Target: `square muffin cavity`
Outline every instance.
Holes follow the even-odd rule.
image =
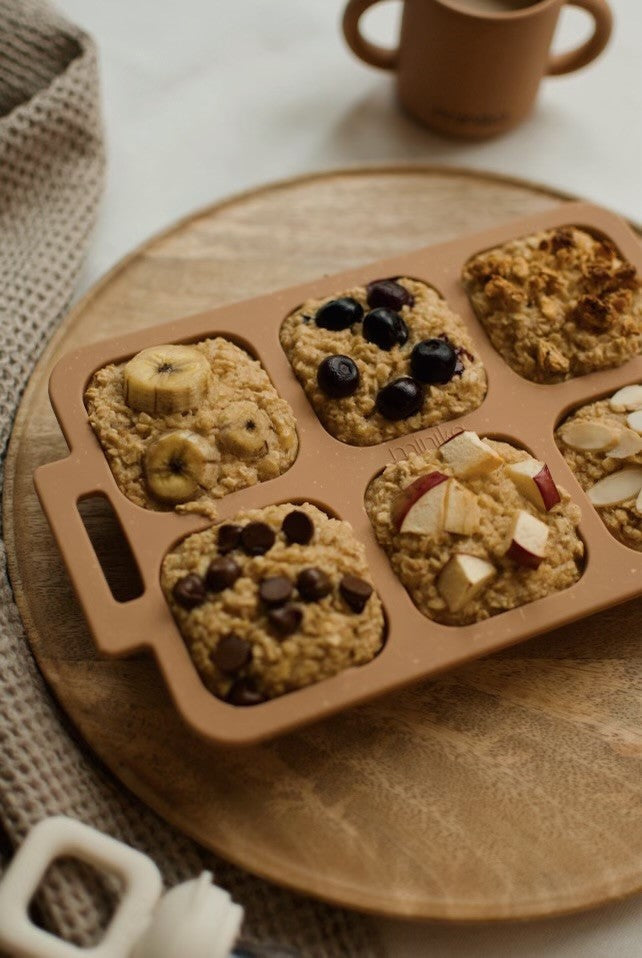
[[[577,531],[581,511],[563,488],[557,486],[546,464],[513,445],[479,437],[473,432],[460,432],[435,450],[388,466],[368,487],[364,502],[378,541],[387,554],[395,572],[420,611],[429,618],[449,626],[473,623],[566,589],[580,578],[584,552],[583,543]]]
[[[349,667],[363,665],[376,656],[384,641],[384,618],[381,602],[371,583],[362,544],[357,541],[349,523],[329,517],[310,503],[275,505],[240,513],[231,521],[189,536],[167,555],[162,565],[161,586],[202,680],[215,695],[235,705],[252,705],[328,678]]]
[[[621,365],[642,350],[642,292],[635,267],[624,259],[610,240],[592,235],[580,228],[569,226],[533,234],[477,255],[465,265],[463,281],[474,309],[496,350],[519,375],[534,382],[546,384],[556,383],[594,371]]]
[[[144,350],[127,362],[108,365],[94,373],[84,395],[89,421],[100,442],[120,490],[136,504],[152,510],[175,510],[216,516],[214,500],[234,491],[278,476],[287,470],[297,456],[298,442],[293,413],[288,403],[279,397],[264,368],[243,349],[220,337],[185,345],[159,345]]]
[[[479,407],[487,391],[486,373],[462,320],[433,288],[418,280],[400,277],[353,288],[329,298],[307,301],[282,323],[280,342],[320,421],[331,435],[344,443],[361,446],[372,445],[452,419]]]
[[[577,409],[560,424],[555,434],[557,444],[610,533],[623,544],[638,551],[642,551],[642,384],[634,384],[623,387],[611,396],[587,404]]]

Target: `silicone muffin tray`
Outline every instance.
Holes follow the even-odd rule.
[[[193,729],[216,744],[246,745],[286,731],[637,596],[642,592],[642,554],[623,546],[609,534],[554,442],[554,427],[571,409],[642,379],[642,356],[618,368],[591,374],[556,385],[536,385],[520,377],[496,353],[472,311],[459,277],[464,263],[478,252],[541,229],[575,225],[609,237],[640,272],[642,265],[641,247],[631,229],[614,214],[589,204],[569,203],[492,230],[374,263],[244,302],[230,305],[106,341],[67,354],[56,366],[50,380],[50,398],[70,450],[68,458],[39,467],[35,475],[36,488],[98,650],[107,656],[128,656],[145,650],[153,653],[179,713]],[[202,683],[162,593],[159,576],[163,557],[181,538],[210,525],[204,517],[149,511],[131,503],[120,491],[88,419],[82,395],[93,372],[107,364],[125,360],[146,346],[170,342],[190,342],[215,335],[229,338],[259,358],[280,395],[290,403],[297,421],[299,453],[292,467],[278,478],[232,493],[217,502],[222,521],[241,510],[283,502],[310,501],[351,523],[357,537],[365,546],[372,580],[384,604],[387,623],[386,645],[374,660],[311,686],[252,707],[237,707],[218,700]],[[548,463],[555,481],[566,488],[583,513],[579,530],[587,548],[581,579],[571,588],[472,625],[458,627],[436,624],[417,610],[377,542],[363,504],[368,483],[390,462],[436,446],[462,428],[521,446]],[[312,410],[280,344],[279,331],[282,320],[308,298],[328,296],[383,276],[408,275],[435,287],[465,322],[488,373],[488,394],[480,407],[463,417],[374,446],[358,447],[342,444],[327,433]],[[107,498],[114,510],[137,563],[143,585],[142,595],[128,602],[114,599],[79,513],[79,501],[97,495]]]

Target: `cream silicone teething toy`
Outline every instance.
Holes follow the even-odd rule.
[[[237,938],[243,916],[243,909],[232,901],[228,893],[211,883],[211,873],[205,872],[197,879],[183,883],[163,895],[161,875],[156,865],[147,856],[79,822],[60,816],[44,820],[33,828],[14,857],[0,885],[0,946],[17,958],[101,958],[227,958]],[[33,924],[28,915],[29,904],[49,865],[61,856],[71,856],[118,877],[123,884],[123,893],[114,916],[99,944],[90,948],[81,948],[57,938]]]

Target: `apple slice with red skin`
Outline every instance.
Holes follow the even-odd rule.
[[[468,554],[461,553],[452,556],[442,569],[437,581],[437,589],[447,605],[451,613],[458,612],[480,592],[497,572],[496,568],[487,560]]]
[[[446,492],[446,484],[450,477],[442,472],[434,471],[418,477],[403,490],[394,501],[391,508],[391,517],[396,530],[402,532],[415,532],[419,534],[432,534],[442,526]],[[424,502],[426,496],[430,497]]]
[[[549,528],[545,523],[525,510],[520,510],[515,513],[508,537],[505,555],[520,565],[534,569],[538,568],[545,556],[546,546],[549,534]]]
[[[509,464],[506,471],[518,490],[525,498],[542,511],[548,511],[561,501],[561,496],[546,464],[534,458],[530,458]]]

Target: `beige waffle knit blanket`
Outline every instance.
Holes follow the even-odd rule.
[[[0,0],[0,486],[3,479],[3,463],[17,404],[39,354],[68,305],[87,244],[102,186],[104,157],[101,132],[96,51],[90,39],[40,0]],[[193,876],[206,866],[246,909],[245,938],[256,943],[277,942],[312,958],[366,958],[377,953],[366,920],[276,889],[212,857],[166,825],[125,791],[72,739],[34,664],[11,592],[0,528],[0,869],[32,825],[47,815],[61,813],[76,817],[150,854],[160,866],[168,885]],[[91,944],[99,934],[109,906],[108,890],[76,866],[59,867],[40,895],[41,918],[49,929],[82,945]]]

